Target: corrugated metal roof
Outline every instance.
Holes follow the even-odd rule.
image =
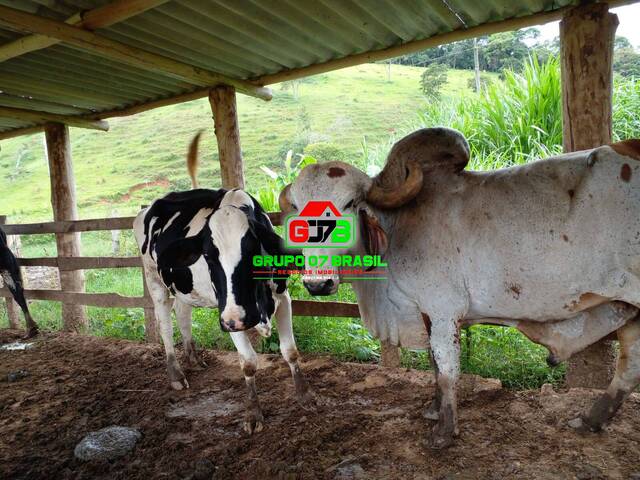
[[[109,27],[96,30],[99,35],[182,62],[239,79],[250,79],[277,72],[305,67],[352,55],[381,49],[491,22],[554,10],[579,1],[571,0],[391,0],[173,0]],[[0,62],[0,105],[63,114],[79,115],[124,108],[193,91],[201,87],[193,83],[126,65],[62,43]],[[105,5],[107,0],[0,0],[2,5],[57,20],[64,20],[76,13]],[[0,133],[34,124],[0,117]],[[0,26],[0,45],[25,35]]]

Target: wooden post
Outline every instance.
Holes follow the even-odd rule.
[[[209,99],[214,121],[214,126],[218,149],[222,182],[222,187],[228,189],[245,187],[243,169],[243,162],[240,142],[235,89],[231,86],[225,85],[220,85],[211,89],[209,93]],[[261,342],[261,337],[254,328],[247,332],[253,347],[257,349]]]
[[[235,90],[232,86],[220,85],[210,90],[209,99],[212,110],[214,121],[215,133],[217,140],[222,182],[222,187],[226,189],[245,187],[243,169],[243,164],[239,133]]]
[[[11,298],[6,298],[5,301],[6,308],[9,325],[9,328],[14,329],[20,329],[20,309],[17,303]],[[13,251],[16,256],[19,256],[19,251],[16,251],[15,246],[18,244],[13,242],[13,236],[7,236],[7,244],[9,248]],[[0,215],[0,225],[4,225],[6,222],[6,215]]]
[[[608,5],[604,3],[594,3],[569,10],[564,16],[560,24],[561,64],[563,109],[563,146],[565,152],[587,149],[610,143],[612,135],[612,63],[615,32],[618,25],[617,15],[608,12]],[[574,387],[606,388],[610,382],[614,355],[610,342],[600,341],[572,358],[568,363],[566,382],[567,386]]]
[[[54,221],[78,220],[75,186],[70,146],[69,131],[66,125],[54,123],[46,125],[45,131],[51,186],[51,200],[53,211]],[[88,325],[85,307],[69,303],[63,303],[62,307],[63,327],[64,331],[84,331]],[[77,257],[81,255],[80,233],[56,234],[57,256]],[[62,290],[72,292],[84,292],[84,275],[81,270],[73,271],[60,270],[60,281]]]
[[[144,307],[145,331],[145,341],[149,343],[160,343],[160,338],[157,319],[155,313],[154,307]],[[151,299],[149,293],[143,266],[142,275],[144,291],[144,298]]]

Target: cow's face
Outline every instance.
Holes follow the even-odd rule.
[[[210,224],[213,248],[206,256],[209,263],[220,311],[220,325],[222,330],[230,332],[246,330],[255,327],[262,336],[269,336],[271,331],[271,317],[275,306],[269,282],[262,280],[254,280],[252,272],[252,260],[254,256],[262,254],[263,250],[272,250],[280,247],[281,239],[273,231],[256,222],[245,206],[224,205],[211,216]]]
[[[310,201],[331,201],[342,214],[353,214],[357,217],[359,231],[357,243],[352,247],[341,251],[337,249],[304,249],[304,254],[307,259],[305,270],[313,272],[303,276],[303,283],[311,295],[330,295],[337,291],[340,280],[339,276],[334,274],[330,275],[318,273],[322,268],[311,266],[308,260],[310,256],[319,255],[363,254],[374,255],[383,255],[387,244],[386,234],[380,225],[372,207],[383,208],[397,208],[415,196],[422,184],[422,169],[412,167],[408,174],[404,187],[397,192],[386,191],[374,185],[373,180],[357,168],[342,162],[333,161],[321,164],[312,164],[303,169],[296,180],[282,191],[280,197],[280,207],[285,212],[298,212]]]

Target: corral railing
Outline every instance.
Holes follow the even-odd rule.
[[[25,294],[27,299],[53,301],[70,304],[109,308],[144,308],[146,340],[152,342],[160,341],[152,301],[148,293],[145,277],[143,273],[144,293],[142,297],[125,296],[115,293],[90,293],[61,290],[42,290],[26,289]],[[57,234],[67,233],[124,230],[132,230],[134,217],[123,217],[51,222],[27,224],[6,224],[6,217],[0,215],[0,223],[8,236],[18,235]],[[94,269],[143,267],[140,256],[93,256],[71,257],[58,256],[42,258],[18,258],[19,264],[25,267],[37,266],[56,267],[60,271],[68,271]],[[353,303],[293,300],[293,314],[297,316],[316,316],[359,317],[358,305]],[[270,213],[269,215],[274,225],[281,225],[281,213]],[[5,286],[0,291],[0,297],[6,297],[9,304],[11,295]],[[17,310],[8,308],[9,315],[17,315]]]

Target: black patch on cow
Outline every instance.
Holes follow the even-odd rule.
[[[145,240],[141,248],[143,255],[148,250],[155,251],[157,258],[162,254],[163,250],[176,240],[183,238],[190,222],[201,209],[211,209],[213,213],[218,209],[221,201],[227,191],[223,189],[218,190],[198,189],[189,191],[171,193],[153,203],[145,215],[144,222],[144,230]],[[153,231],[150,231],[151,222],[155,216],[156,220],[153,224]],[[166,225],[174,218],[169,227],[165,229]],[[179,213],[175,219],[174,216]]]
[[[0,274],[9,276],[14,284],[12,286],[5,282],[5,287],[8,288],[14,299],[18,304],[25,315],[25,319],[28,315],[27,323],[29,323],[30,316],[27,303],[24,294],[22,277],[19,265],[16,258],[11,250],[9,249],[5,232],[0,227]]]

